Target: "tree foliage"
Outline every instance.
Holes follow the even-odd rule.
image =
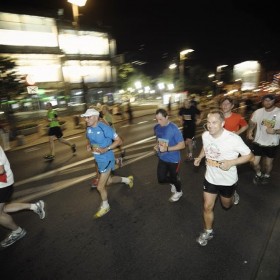
[[[11,98],[24,90],[24,86],[22,82],[22,76],[17,74],[15,70],[16,64],[13,60],[8,57],[0,57],[0,97],[2,98],[6,97],[7,99],[11,99]]]

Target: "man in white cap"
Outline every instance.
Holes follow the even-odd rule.
[[[81,117],[85,118],[87,125],[86,136],[88,140],[87,150],[92,152],[97,164],[100,175],[98,183],[97,188],[101,196],[102,202],[99,210],[95,213],[94,218],[99,218],[101,217],[110,211],[110,206],[108,202],[108,196],[106,186],[112,183],[126,183],[131,189],[133,186],[133,176],[125,177],[115,176],[111,176],[111,171],[115,169],[115,158],[113,150],[117,147],[122,144],[122,141],[114,129],[100,121],[99,120],[99,112],[92,108],[86,111]]]

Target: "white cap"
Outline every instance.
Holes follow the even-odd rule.
[[[100,113],[96,110],[92,108],[93,109],[87,109],[87,111],[83,114],[80,116],[83,117],[98,116],[99,116]]]

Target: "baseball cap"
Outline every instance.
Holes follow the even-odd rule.
[[[80,116],[82,117],[86,117],[95,116],[99,116],[99,112],[96,110],[92,108],[91,109],[87,109],[85,113]]]
[[[275,100],[275,96],[272,94],[266,94],[268,95],[264,95],[262,98],[262,100],[266,99]]]

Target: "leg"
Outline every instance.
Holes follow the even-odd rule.
[[[56,156],[55,155],[55,149],[54,145],[55,135],[54,137],[53,135],[49,137],[50,151],[50,155]]]
[[[188,155],[187,155],[189,159],[192,159],[193,155],[193,145],[192,140],[191,138],[187,138],[186,141],[186,145],[188,148]]]
[[[166,183],[170,183],[170,181],[168,177],[167,178],[168,171],[168,167],[166,163],[164,161],[160,160],[158,162],[157,171],[157,175],[158,183],[162,184]]]
[[[257,174],[261,173],[261,168],[260,164],[261,156],[258,156],[256,154],[252,163],[252,166],[254,170],[256,173]]]
[[[214,216],[214,211],[213,211],[215,203],[217,196],[217,194],[215,194],[204,192],[203,194],[204,202],[203,209],[204,227],[206,230],[210,230],[213,228]]]
[[[271,171],[273,167],[273,160],[274,160],[273,158],[265,157],[264,160],[264,172],[266,175],[270,175]]]
[[[98,183],[97,188],[98,192],[99,191],[102,201],[107,201],[108,199],[107,191],[106,188],[107,182],[110,176],[111,170],[108,171],[100,174]]]
[[[11,230],[13,231],[18,229],[18,225],[14,222],[13,218],[8,214],[6,213],[5,208],[5,203],[0,203],[0,224],[6,228]]]
[[[171,190],[172,194],[169,200],[170,202],[174,202],[178,201],[183,194],[181,186],[181,181],[180,181],[178,172],[179,170],[179,164],[175,163],[169,163],[169,173],[171,185]],[[175,191],[173,191],[173,186],[175,186]]]

